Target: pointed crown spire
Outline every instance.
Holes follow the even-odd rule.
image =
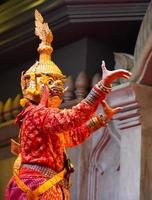
[[[24,75],[27,76],[25,75],[29,76],[34,73],[35,75],[46,74],[53,75],[53,76],[61,78],[64,77],[64,76],[61,71],[55,63],[51,60],[51,56],[53,49],[51,45],[51,43],[53,40],[53,36],[52,32],[49,28],[48,23],[45,23],[43,18],[39,11],[37,10],[35,10],[35,35],[38,36],[41,41],[37,50],[38,50],[39,54],[39,61],[29,68]]]

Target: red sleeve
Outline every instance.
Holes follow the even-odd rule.
[[[73,147],[82,143],[90,136],[91,132],[91,131],[87,125],[85,124],[83,124],[83,125],[68,132],[64,132],[64,143],[65,147]]]
[[[75,129],[68,132],[65,132],[63,133],[64,137],[64,143],[65,147],[72,147],[80,144],[84,141],[93,133],[98,129],[102,127],[105,127],[107,124],[107,120],[106,122],[102,116],[95,115],[97,116],[92,117],[89,121],[81,126],[76,128]]]
[[[98,104],[90,105],[92,104],[86,103],[84,100],[79,103],[79,104],[75,106],[71,109],[66,109],[62,110],[58,109],[51,109],[47,108],[47,112],[45,117],[43,121],[43,130],[48,133],[59,133],[65,131],[69,131],[76,128],[81,126],[84,123],[90,119],[94,113],[96,109]]]

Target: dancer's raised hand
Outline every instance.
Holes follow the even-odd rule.
[[[129,79],[131,75],[131,72],[127,71],[128,70],[120,69],[111,71],[107,70],[106,65],[105,67],[105,63],[106,62],[102,61],[102,65],[101,66],[103,74],[102,75],[102,83],[104,86],[108,86],[109,87],[112,83],[112,82],[118,78],[122,78],[120,77],[127,79]]]

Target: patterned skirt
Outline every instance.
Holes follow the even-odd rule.
[[[39,172],[34,171],[30,169],[21,169],[19,175],[20,178],[32,191],[39,187],[42,184],[47,181],[47,180],[51,178]],[[70,199],[69,194],[69,190],[65,188],[62,184],[61,185],[60,183],[53,186],[44,193],[41,195],[40,195],[38,199],[41,200],[68,200]],[[24,192],[17,186],[16,182],[13,177],[12,177],[7,186],[5,196],[5,200],[27,200],[27,196],[25,192]],[[34,199],[35,198],[31,199],[34,200]]]

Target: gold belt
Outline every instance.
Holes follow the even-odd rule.
[[[62,180],[63,180],[66,173],[67,173],[67,169],[65,167],[64,170],[55,175],[44,183],[42,184],[37,188],[33,191],[20,179],[17,172],[19,171],[14,170],[14,177],[17,185],[21,190],[25,192],[27,196],[27,200],[38,200],[40,195],[41,195],[53,186],[58,183]]]
[[[51,178],[52,177],[57,174],[57,172],[48,167],[37,164],[33,164],[29,163],[31,164],[21,164],[20,170],[21,169],[29,169],[33,170],[37,172],[39,172],[44,175]]]

